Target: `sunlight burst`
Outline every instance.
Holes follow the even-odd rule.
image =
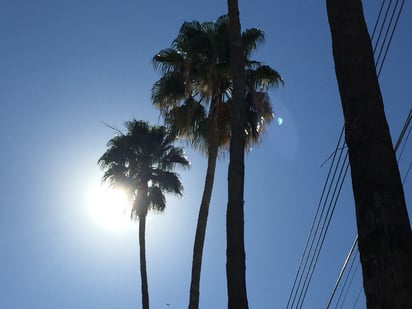
[[[127,198],[126,194],[121,190],[99,185],[92,190],[89,203],[89,212],[93,220],[100,225],[109,229],[123,229],[131,226],[132,222],[130,218],[131,205]]]

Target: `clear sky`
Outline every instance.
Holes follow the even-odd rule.
[[[150,102],[150,87],[161,76],[152,68],[151,59],[159,50],[169,47],[184,20],[212,21],[227,11],[226,1],[52,0],[0,0],[0,173],[0,308],[94,308],[115,309],[139,308],[141,303],[137,223],[109,224],[96,214],[96,204],[103,205],[108,198],[99,199],[96,193],[102,174],[96,162],[106,148],[105,144],[115,133],[103,123],[121,128],[124,122],[133,118],[158,123],[159,115]],[[321,166],[334,150],[343,122],[332,57],[330,37],[324,1],[239,1],[242,28],[258,27],[266,32],[266,42],[253,57],[278,70],[284,78],[285,86],[270,93],[275,113],[284,120],[281,126],[273,123],[262,145],[249,152],[246,159],[245,226],[248,295],[250,308],[285,308],[302,251],[328,169]],[[206,164],[205,157],[186,149],[193,168],[181,172],[185,193],[182,199],[170,197],[165,213],[149,215],[147,226],[147,258],[151,308],[187,308],[193,241]],[[386,113],[393,138],[397,139],[412,104],[411,72],[412,68],[412,5],[406,3],[380,78]],[[219,162],[211,205],[202,272],[200,308],[226,308],[225,250],[225,212],[227,200],[227,155]],[[335,212],[304,308],[324,308],[355,234],[354,206],[348,177]],[[381,1],[368,1],[365,9],[369,26],[375,21]],[[400,167],[403,176],[412,160],[411,143],[405,149]],[[405,193],[410,212],[412,200],[412,175],[405,182]],[[353,284],[351,303],[362,282],[357,275]],[[356,308],[364,308],[364,297]]]

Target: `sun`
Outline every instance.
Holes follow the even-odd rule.
[[[127,228],[131,226],[132,224],[130,217],[130,203],[124,191],[106,186],[102,185],[97,185],[92,188],[90,193],[88,210],[91,217],[97,224],[107,229],[116,230]]]

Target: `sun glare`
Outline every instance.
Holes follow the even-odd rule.
[[[121,229],[129,227],[132,225],[130,217],[130,204],[125,193],[119,189],[115,189],[101,185],[98,185],[91,190],[89,205],[89,212],[93,220],[98,224],[109,229]]]

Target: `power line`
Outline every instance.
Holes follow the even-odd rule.
[[[302,308],[303,304],[305,298],[311,281],[313,276],[314,271],[318,261],[326,236],[333,214],[337,204],[338,199],[340,195],[349,166],[348,160],[348,153],[346,153],[344,164],[341,168],[339,174],[338,180],[335,187],[332,200],[328,208],[327,213],[327,221],[324,221],[318,243],[318,246],[316,252],[316,256],[314,261],[312,257],[313,262],[312,267],[310,271],[307,276],[308,279],[302,295],[303,297],[298,308]]]
[[[381,6],[376,20],[375,23],[372,33],[371,37],[372,41],[375,35],[379,20],[380,20],[381,16],[384,6],[386,0],[383,0]]]
[[[302,285],[302,279],[305,277],[304,285],[307,277],[309,257],[314,255],[313,250],[316,239],[321,221],[324,214],[326,204],[333,185],[333,180],[335,177],[338,168],[333,169],[334,165],[339,166],[343,150],[343,147],[345,143],[343,139],[343,128],[342,130],[333,154],[332,161],[325,181],[319,201],[317,206],[316,211],[305,245],[301,259],[288,301],[286,308],[293,308],[296,301],[300,302],[302,293],[303,286]],[[313,257],[312,259],[309,265],[312,265]]]
[[[396,9],[398,5],[398,0],[396,0],[395,6],[390,15],[390,19],[385,31],[384,30],[385,28],[387,18],[389,15],[389,13],[393,0],[391,0],[389,3],[388,7],[385,14],[384,20],[381,26],[378,37],[375,47],[377,47],[380,39],[383,33],[383,32],[385,32],[384,38],[377,56],[376,63],[378,63],[384,49],[383,48],[384,45],[388,36],[389,31],[391,27]],[[373,50],[376,51],[376,48]]]
[[[349,253],[340,272],[337,280],[333,289],[330,297],[328,302],[326,306],[327,309],[330,307],[332,300],[335,294],[343,275],[350,258],[351,257],[356,245],[357,245],[358,238],[356,234],[356,236],[355,239],[352,245]]]
[[[412,165],[412,161],[411,161],[408,168],[403,180],[402,183],[404,185],[411,169]]]
[[[397,143],[396,143],[394,148],[395,152],[397,151],[399,147],[407,129],[410,124],[410,123],[412,119],[412,108],[409,112],[408,116],[401,131],[400,136],[398,138]],[[409,138],[409,133],[408,136]],[[398,160],[400,159],[399,157]]]
[[[406,131],[408,130],[408,132],[406,138],[399,155],[398,157],[398,161],[400,160],[403,154],[403,153],[411,132],[412,126],[410,128],[409,125],[410,125],[412,118],[412,109],[411,109],[407,118],[407,120],[406,120],[397,143],[396,142],[395,151],[397,151],[398,147],[399,147],[404,136]],[[408,129],[409,126],[409,130]]]
[[[355,309],[359,300],[361,293],[363,289],[362,285],[359,290],[353,306],[353,309]]]
[[[402,2],[394,23],[391,34],[390,35],[389,40],[384,53],[382,60],[380,65],[378,65],[379,67],[377,70],[379,76],[382,69],[384,63],[386,59],[387,54],[392,41],[395,30],[397,27],[401,12],[402,12],[405,0],[402,0]],[[396,11],[397,5],[398,5],[398,1],[397,1],[391,17],[391,19],[390,26],[392,23],[393,17]],[[386,38],[389,31],[389,26],[385,35],[385,40],[383,41],[386,41]],[[378,61],[375,62],[378,63]]]
[[[353,259],[349,269],[348,275],[345,280],[336,304],[335,308],[337,308],[342,296],[343,294],[343,296],[340,308],[342,308],[345,302],[351,286],[353,282],[355,276],[359,267],[360,263],[356,263],[356,265],[354,271],[352,272],[353,267],[354,266],[356,261],[357,261],[357,256],[359,252],[360,251],[356,251]],[[349,275],[352,273],[349,283],[346,288],[346,284],[348,283]]]
[[[383,32],[384,27],[386,23],[386,20],[388,15],[389,9],[392,3],[392,0],[390,0],[389,4],[384,17],[379,32],[378,37],[376,40],[373,49],[374,54],[375,52],[378,47],[381,36]],[[375,28],[379,23],[381,14],[380,16],[379,14],[377,21],[376,19]],[[380,11],[381,10],[382,10],[384,6],[385,2],[383,0]],[[374,39],[374,35],[371,39],[372,40]],[[375,32],[372,34],[376,34],[376,32]]]

